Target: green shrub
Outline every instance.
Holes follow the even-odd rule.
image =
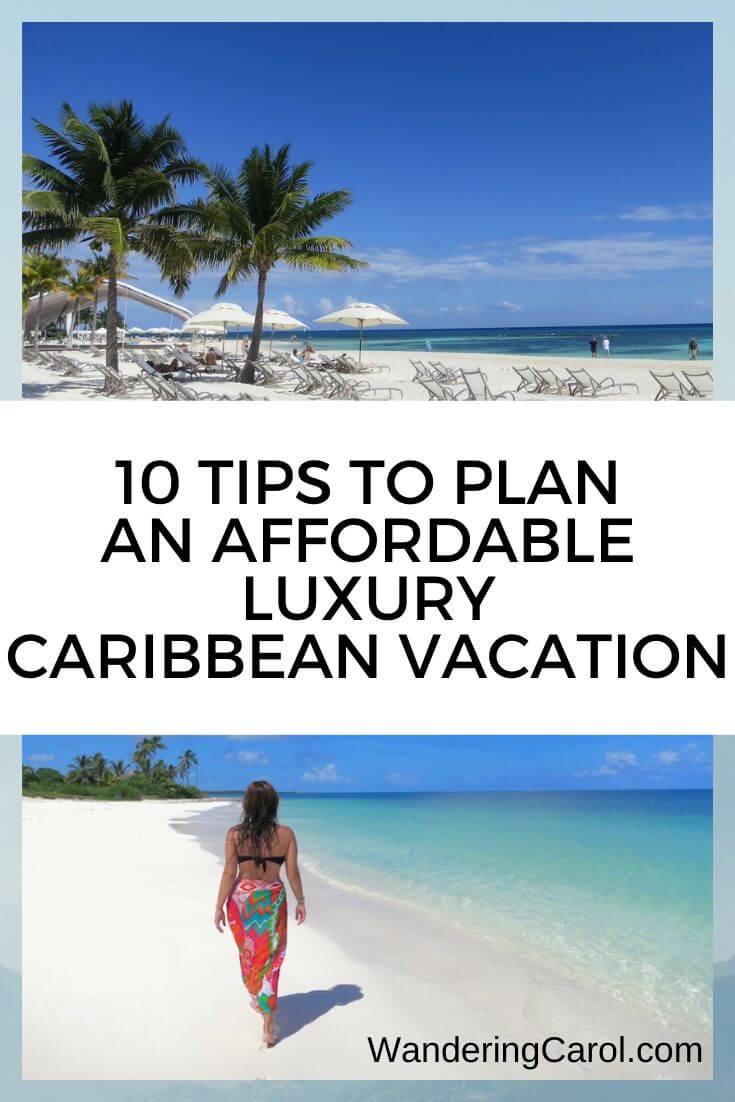
[[[46,767],[42,767],[35,771],[35,777],[37,782],[43,785],[56,786],[54,785],[63,784],[65,779],[62,773],[55,769]]]

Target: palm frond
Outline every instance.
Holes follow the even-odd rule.
[[[89,233],[94,237],[106,243],[117,255],[122,256],[128,251],[128,243],[124,228],[120,219],[112,216],[101,216],[86,219],[86,226]]]

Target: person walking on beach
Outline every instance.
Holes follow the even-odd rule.
[[[253,781],[244,793],[241,822],[227,831],[225,842],[225,863],[215,904],[214,925],[220,933],[227,924],[231,929],[238,952],[242,980],[250,996],[250,1005],[263,1018],[263,1041],[269,1049],[277,1042],[275,1023],[279,977],[287,946],[287,904],[285,887],[280,877],[280,868],[285,864],[287,879],[296,898],[295,919],[299,926],[306,920],[306,909],[299,867],[296,837],[292,829],[277,822],[279,795],[268,781]]]
[[[610,354],[610,340],[608,336],[605,336],[602,343],[603,351],[608,358]]]
[[[598,342],[597,338],[593,337],[589,342],[592,357],[597,359]]]
[[[698,353],[698,346],[696,338],[692,337],[688,345],[689,355],[689,360],[696,360]]]

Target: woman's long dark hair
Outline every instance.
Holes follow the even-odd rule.
[[[247,847],[253,855],[260,856],[268,852],[276,836],[279,799],[278,793],[270,783],[264,780],[251,782],[244,794],[242,818],[238,830],[238,848]]]

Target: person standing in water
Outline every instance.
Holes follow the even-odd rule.
[[[604,336],[602,344],[603,350],[606,356],[609,357],[610,353],[610,340],[608,336]]]
[[[688,345],[689,355],[689,360],[696,360],[698,353],[698,346],[696,338],[692,337]]]
[[[432,350],[431,340],[427,339],[425,341],[425,348],[427,352],[431,352]]]
[[[597,338],[593,337],[589,342],[592,357],[597,359],[598,342]]]

